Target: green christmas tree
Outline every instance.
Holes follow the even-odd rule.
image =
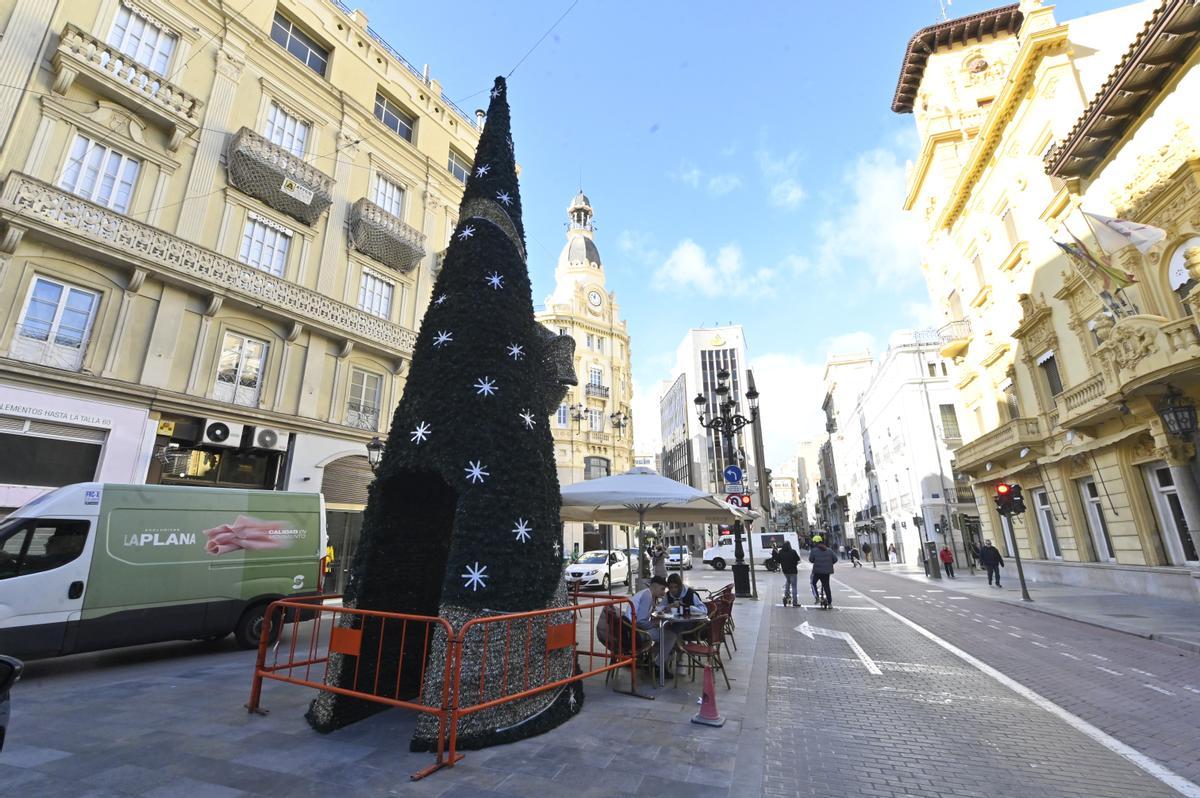
[[[566,605],[559,548],[560,494],[547,418],[573,382],[571,339],[552,335],[534,319],[505,80],[498,77],[454,234],[419,333],[403,398],[395,411],[383,459],[372,487],[345,601],[355,608],[443,616],[458,630],[470,618]],[[371,691],[374,685],[400,683],[400,696],[440,696],[446,643],[440,634],[427,643],[417,634],[401,649],[393,642],[376,668],[375,657],[331,656],[329,682],[343,688]],[[459,729],[459,747],[473,748],[519,739],[558,725],[581,708],[582,688],[575,684],[465,717]],[[469,638],[462,654],[463,684],[489,684],[482,695],[464,697],[464,703],[498,696],[503,653],[493,644],[485,656],[477,636]],[[309,722],[320,731],[334,730],[380,709],[382,705],[323,692],[309,709]],[[569,675],[573,666],[568,648],[554,653],[528,686],[549,683]],[[437,724],[422,716],[411,746],[426,749],[436,746]],[[364,620],[362,652],[379,650],[380,630]],[[546,623],[572,621],[568,612],[538,621],[534,636],[544,643]],[[429,664],[423,686],[411,662],[425,655]],[[402,653],[409,665],[397,666]]]

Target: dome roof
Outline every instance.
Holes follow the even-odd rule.
[[[580,262],[600,265],[601,261],[598,249],[590,237],[575,235],[570,238],[560,259],[563,264]]]
[[[580,190],[579,192],[572,201],[568,210],[580,207],[591,207],[589,198]]]

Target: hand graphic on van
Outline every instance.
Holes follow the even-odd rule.
[[[296,539],[304,537],[304,531],[288,527],[288,522],[260,520],[249,516],[239,515],[234,522],[220,525],[204,531],[208,539],[205,549],[207,553],[215,556],[240,550],[272,550],[290,547]]]

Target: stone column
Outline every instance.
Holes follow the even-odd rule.
[[[319,268],[316,278],[316,290],[324,295],[334,297],[342,301],[346,300],[344,284],[345,274],[339,275],[338,264],[345,264],[349,268],[346,256],[347,238],[345,233],[347,214],[350,198],[347,193],[351,180],[351,173],[358,148],[359,138],[356,131],[344,126],[337,136],[337,147],[333,174],[334,182],[333,198],[327,216]],[[336,287],[333,280],[340,275],[343,279],[343,287]]]
[[[58,0],[18,0],[8,17],[8,23],[0,40],[0,119],[8,120],[1,144],[6,145],[12,128],[11,122],[17,114],[18,106],[30,81],[40,64],[40,52]]]
[[[207,103],[203,124],[188,180],[175,234],[197,243],[203,243],[201,239],[208,216],[206,210],[210,202],[217,171],[227,140],[232,106],[238,84],[245,66],[244,52],[231,46],[228,41],[216,52],[216,69],[211,93]]]

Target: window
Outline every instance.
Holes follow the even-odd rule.
[[[948,376],[948,372],[946,364],[943,360],[940,364],[940,370],[942,376]]]
[[[300,61],[323,78],[326,74],[329,51],[318,44],[310,37],[298,29],[292,21],[277,11],[274,16],[271,33],[272,39]]]
[[[605,350],[605,340],[602,336],[597,336],[596,345],[596,349],[600,354],[604,354]]]
[[[143,66],[161,75],[166,75],[171,56],[177,44],[177,36],[167,30],[155,21],[122,2],[108,37],[108,43]]]
[[[1010,248],[1016,247],[1020,240],[1014,216],[1011,209],[1006,209],[1001,218],[1008,244]]]
[[[960,321],[964,319],[964,316],[961,299],[956,289],[948,295],[948,304],[951,316],[951,321]]]
[[[269,107],[264,135],[271,142],[282,147],[298,158],[303,158],[306,151],[306,145],[310,129],[310,124],[304,121],[282,109],[277,103],[272,102]]]
[[[252,407],[257,406],[262,380],[262,374],[266,361],[267,343],[227,331],[224,337],[214,389],[214,399]]]
[[[1146,467],[1146,474],[1155,504],[1156,512],[1163,537],[1164,548],[1172,564],[1182,566],[1200,561],[1195,542],[1189,531],[1171,469],[1164,464],[1152,464]]]
[[[89,529],[89,521],[80,520],[12,519],[4,524],[0,524],[0,579],[11,578],[55,569],[74,561],[81,555],[85,546]]]
[[[139,161],[77,133],[58,187],[120,213],[127,213],[140,166]]]
[[[393,284],[364,269],[360,286],[358,304],[359,308],[367,312],[382,318],[390,319],[394,289]]]
[[[595,338],[593,334],[588,333],[586,336],[586,342],[585,344],[587,349],[592,350],[595,348],[594,343]]]
[[[81,367],[99,298],[98,293],[39,276],[35,278],[26,303],[12,348],[12,355],[21,360],[76,371]]]
[[[58,437],[44,437],[32,434],[11,434],[0,432],[0,451],[5,454],[0,460],[0,483],[49,487],[57,487],[96,479],[101,450],[107,435],[104,431],[86,430],[94,435],[93,440],[68,440]]]
[[[1102,562],[1115,562],[1116,558],[1096,484],[1093,478],[1087,477],[1078,481],[1081,496],[1083,500],[1087,519],[1088,527],[1092,537],[1098,560]]]
[[[375,180],[373,202],[386,212],[398,218],[403,219],[405,190],[403,186],[377,173]]]
[[[351,380],[347,408],[347,425],[362,429],[376,430],[378,426],[382,389],[382,379],[380,375],[354,368],[351,373]]]
[[[589,370],[589,385],[596,386],[602,386],[603,382],[603,374],[601,368],[593,366]]]
[[[448,159],[448,169],[455,178],[465,184],[472,168],[471,162],[464,156],[453,149],[450,149]]]
[[[585,480],[595,479],[609,476],[610,472],[609,460],[602,457],[589,456],[585,458]]]
[[[280,225],[256,214],[250,212],[246,222],[238,258],[241,262],[280,277],[285,273],[287,255],[292,232]]]
[[[939,406],[944,437],[953,438],[960,438],[961,435],[956,414],[954,404],[943,404]]]
[[[1006,407],[1010,421],[1020,417],[1020,409],[1015,384],[1011,381],[1002,389],[1004,394]]]
[[[567,328],[563,327],[558,327],[558,334],[561,336],[568,336],[569,332]]]
[[[556,416],[556,423],[559,428],[567,428],[569,421],[569,407],[565,404],[560,404]]]
[[[1048,495],[1045,489],[1032,491],[1034,507],[1038,525],[1042,536],[1044,550],[1048,559],[1062,559],[1062,552],[1055,528],[1053,514]]]
[[[976,277],[978,286],[982,289],[987,283],[982,263],[981,255],[977,253],[973,256],[972,263]]]
[[[412,142],[414,129],[416,122],[416,117],[408,113],[382,94],[378,92],[375,100],[374,113],[377,118],[406,141]],[[452,159],[454,154],[451,150]],[[465,177],[461,179],[465,182]]]
[[[592,409],[588,411],[589,415],[589,430],[595,432],[604,432],[604,414],[603,410]]]
[[[1063,387],[1062,383],[1053,352],[1049,352],[1041,357],[1038,361],[1037,365],[1042,369],[1050,395],[1055,397],[1063,391]]]
[[[928,373],[930,377],[937,377],[937,370],[936,363],[932,362],[928,362],[927,367]]]

